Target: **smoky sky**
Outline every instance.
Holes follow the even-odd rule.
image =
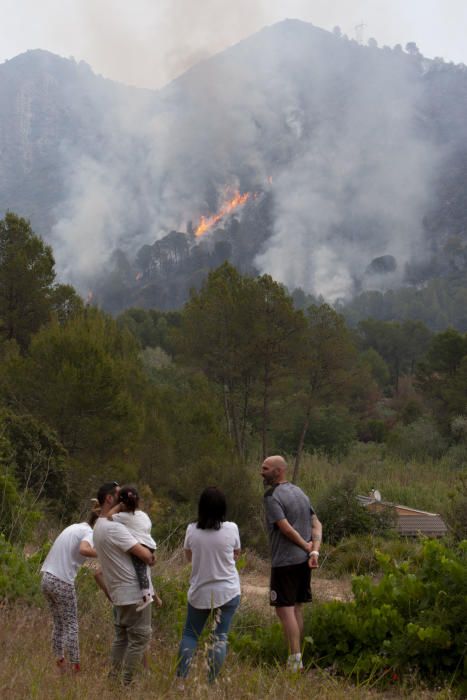
[[[163,85],[202,59],[214,54],[268,25],[289,17],[301,19],[329,30],[338,24],[351,38],[355,36],[355,26],[362,24],[363,38],[375,37],[379,43],[391,45],[415,41],[428,57],[440,56],[455,62],[467,62],[465,31],[467,24],[467,5],[464,0],[336,0],[206,0],[199,2],[191,0],[68,0],[1,0],[0,59],[10,58],[28,49],[40,48],[88,62],[97,73],[127,84],[153,88]]]
[[[63,148],[68,164],[67,196],[55,213],[58,222],[53,230],[54,248],[61,276],[83,289],[87,277],[99,272],[112,249],[121,248],[131,256],[141,245],[154,242],[172,229],[184,230],[188,221],[215,210],[222,200],[224,188],[271,191],[274,203],[274,233],[255,260],[257,268],[292,288],[299,287],[333,301],[354,294],[356,279],[365,288],[380,288],[401,283],[406,265],[423,251],[423,216],[431,195],[431,174],[437,170],[440,154],[431,141],[421,138],[415,128],[420,98],[412,63],[400,52],[371,50],[294,20],[269,27],[225,52],[221,58],[204,62],[151,98],[144,92],[139,99],[116,101],[105,113],[105,142],[94,156]],[[365,274],[372,259],[390,254],[397,262],[396,270],[382,279]]]
[[[100,144],[83,152],[63,142],[66,196],[54,213],[57,221],[51,237],[61,278],[86,291],[87,282],[107,263],[109,252],[118,247],[133,256],[141,245],[154,242],[172,229],[183,230],[187,222],[216,209],[225,187],[262,190],[269,181],[274,202],[273,236],[254,261],[257,267],[292,288],[299,287],[332,300],[353,295],[357,278],[369,288],[400,283],[405,266],[422,247],[422,217],[431,195],[431,173],[436,171],[441,155],[431,142],[419,138],[414,130],[419,94],[404,61],[389,71],[374,52],[352,75],[345,95],[331,93],[346,67],[345,56],[322,51],[308,37],[306,24],[273,26],[289,15],[328,29],[338,24],[350,39],[361,22],[364,41],[373,35],[381,45],[416,41],[424,53],[462,60],[465,3],[429,0],[348,2],[344,0],[301,1],[247,0],[171,1],[64,0],[60,3],[42,1],[36,26],[30,19],[39,12],[36,2],[2,0],[7,21],[3,26],[5,55],[36,46],[87,61],[96,72],[128,84],[153,88],[182,76],[159,93],[134,95],[101,107]],[[397,269],[383,280],[364,277],[372,258],[391,254],[397,261]],[[274,25],[251,39],[245,39],[266,25]],[[218,61],[214,55],[232,44]],[[323,103],[332,111],[319,113]]]

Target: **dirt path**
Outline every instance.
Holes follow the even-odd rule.
[[[348,601],[352,599],[350,580],[327,579],[315,577],[312,584],[312,590],[316,601],[325,602],[334,600],[343,601]],[[269,600],[269,593],[268,578],[266,575],[257,573],[244,573],[241,578],[242,582],[242,593],[244,600],[253,605],[267,605]]]

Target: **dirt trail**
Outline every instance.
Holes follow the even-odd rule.
[[[315,577],[312,583],[312,589],[315,600],[325,602],[334,600],[341,601],[348,601],[352,599],[350,580],[327,579]],[[242,586],[242,595],[245,601],[249,602],[253,605],[267,605],[269,600],[269,584],[267,575],[256,573],[245,573],[241,576]]]

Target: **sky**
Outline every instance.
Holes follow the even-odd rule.
[[[382,45],[404,44],[414,40],[423,54],[429,57],[441,56],[448,61],[467,63],[467,0],[130,0],[18,0],[0,0],[0,61],[11,58],[29,49],[41,48],[63,56],[86,61],[97,74],[137,87],[159,88],[199,61],[228,47],[266,26],[288,18],[296,18],[330,30],[337,25],[351,38],[356,38],[356,26],[363,25],[363,40],[373,37]]]

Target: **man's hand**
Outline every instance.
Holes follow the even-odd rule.
[[[308,562],[309,568],[314,569],[320,568],[319,567],[319,553],[316,551],[312,551],[314,552],[310,552]]]
[[[138,543],[129,549],[128,553],[136,556],[149,566],[153,566],[155,562],[155,557],[153,553],[149,549]]]

